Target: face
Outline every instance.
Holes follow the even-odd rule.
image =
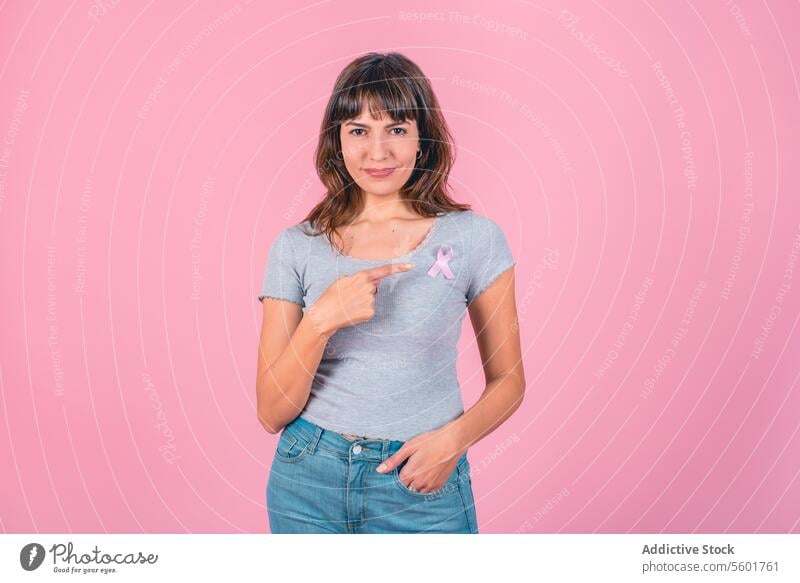
[[[415,120],[397,123],[385,114],[379,119],[375,119],[365,107],[358,117],[343,122],[340,126],[340,134],[344,163],[351,177],[364,192],[375,195],[389,195],[398,193],[410,177],[415,166],[419,140],[417,124]]]

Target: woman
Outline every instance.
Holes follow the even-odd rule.
[[[317,168],[328,193],[300,224],[285,228],[271,245],[260,296],[263,312],[257,383],[258,419],[269,433],[281,432],[267,484],[267,506],[272,533],[478,533],[467,449],[509,417],[522,402],[525,387],[514,294],[514,259],[499,225],[447,197],[447,179],[453,160],[450,135],[428,80],[415,64],[399,53],[371,53],[354,60],[340,73],[326,110],[316,155]],[[465,413],[456,374],[456,345],[467,310],[476,333],[487,384],[479,401]]]

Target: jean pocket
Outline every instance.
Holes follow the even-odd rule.
[[[458,491],[458,484],[461,474],[460,470],[467,461],[466,454],[464,454],[451,473],[446,483],[438,489],[431,492],[418,492],[410,490],[401,480],[399,476],[400,471],[407,461],[407,459],[392,471],[393,480],[399,489],[408,495],[420,499],[433,500],[448,494]]]
[[[284,428],[282,432],[275,451],[275,458],[282,462],[291,463],[300,461],[307,455],[310,443],[310,440],[301,434]]]

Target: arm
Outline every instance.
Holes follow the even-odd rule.
[[[308,401],[310,390],[328,340],[338,329],[371,319],[374,315],[376,286],[382,278],[408,271],[412,264],[387,264],[378,267],[359,271],[349,276],[340,276],[303,315],[301,305],[290,301],[264,297],[257,372],[257,403],[258,419],[269,433],[276,433],[300,414]]]
[[[311,385],[322,357],[330,332],[314,318],[315,310],[313,305],[303,316],[301,305],[288,301],[264,298],[262,324],[260,336],[256,386],[258,419],[268,433],[276,433],[300,414],[309,398]]]
[[[483,366],[486,386],[479,400],[463,414],[448,424],[453,431],[459,451],[463,453],[472,445],[493,431],[515,412],[522,402],[526,385],[521,352],[515,296],[515,273],[512,267],[506,271],[483,293],[472,302],[468,309],[477,340]]]
[[[524,397],[525,383],[519,336],[514,289],[515,274],[513,267],[503,272],[485,291],[475,298],[469,306],[470,317],[476,334],[487,385],[478,401],[460,416],[434,430],[415,436],[376,469],[381,473],[391,471],[405,459],[410,458],[408,463],[398,475],[406,486],[412,485],[420,492],[435,491],[443,486],[461,456],[469,447],[503,423],[520,405]]]

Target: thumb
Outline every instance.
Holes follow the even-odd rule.
[[[402,447],[397,452],[389,457],[376,468],[376,471],[380,473],[386,473],[393,470],[401,463],[410,456],[412,452],[411,448]]]

